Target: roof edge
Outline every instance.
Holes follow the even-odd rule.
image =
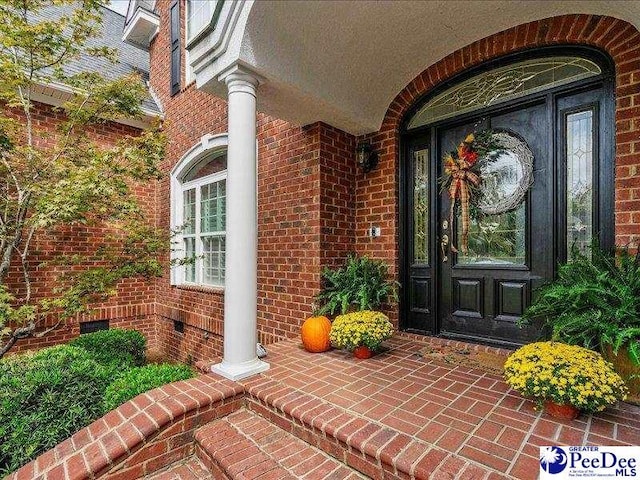
[[[65,102],[71,99],[73,95],[77,90],[65,84],[57,82],[38,82],[35,88],[32,92],[32,100],[52,106],[60,106]],[[156,120],[164,120],[164,114],[161,112],[156,112],[141,106],[142,117],[138,118],[124,118],[111,120],[113,122],[141,129],[145,129],[151,127]]]

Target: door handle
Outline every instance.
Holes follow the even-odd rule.
[[[440,247],[441,245],[442,255],[442,262],[444,263],[448,262],[447,249],[449,242],[449,237],[447,234],[443,234],[441,238]]]

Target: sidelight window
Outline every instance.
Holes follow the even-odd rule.
[[[594,215],[593,206],[594,202],[593,179],[594,166],[593,129],[593,109],[567,114],[565,120],[566,148],[566,160],[567,250],[569,256],[574,247],[585,253],[591,244],[593,236],[593,219]]]
[[[429,264],[429,223],[430,217],[429,187],[430,183],[429,170],[429,149],[421,149],[413,153],[413,239],[413,262],[416,264]]]

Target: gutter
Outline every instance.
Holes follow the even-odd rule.
[[[67,101],[70,100],[77,90],[65,84],[58,82],[42,82],[35,85],[31,93],[31,99],[40,103],[55,106],[60,106]],[[113,122],[141,129],[149,128],[157,119],[164,120],[165,117],[163,113],[154,111],[141,106],[142,116],[139,118],[124,118],[112,120]],[[151,97],[154,97],[152,92],[150,92]]]

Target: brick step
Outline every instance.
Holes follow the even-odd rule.
[[[248,394],[247,408],[256,412],[273,424],[314,446],[370,478],[376,479],[437,480],[452,480],[456,478],[471,478],[479,480],[504,480],[509,478],[481,464],[472,462],[441,446],[430,443],[428,438],[418,438],[397,430],[391,426],[377,422],[272,378],[257,377],[244,385]]]
[[[352,480],[365,478],[361,474],[334,458],[280,428],[259,415],[247,409],[241,409],[223,418],[215,421],[199,429],[195,434],[196,446],[196,454],[208,468],[215,478],[258,480],[332,479],[337,480],[345,479]]]
[[[142,477],[145,480],[214,480],[215,478],[204,465],[201,460],[194,455],[177,462],[153,474]]]

